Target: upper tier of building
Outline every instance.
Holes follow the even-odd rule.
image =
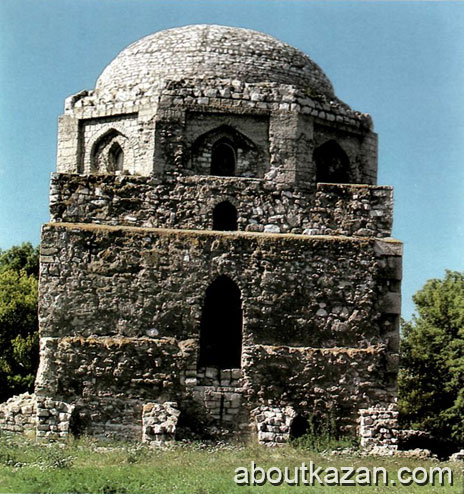
[[[216,176],[260,179],[272,184],[270,190],[280,183],[313,189],[316,183],[375,184],[377,175],[377,139],[370,116],[353,110],[336,98],[330,81],[320,68],[304,53],[268,35],[246,29],[211,25],[196,25],[166,30],[143,38],[123,50],[106,68],[98,79],[95,89],[83,91],[68,98],[59,123],[57,172],[64,173],[154,176],[163,179],[173,174],[185,176]]]

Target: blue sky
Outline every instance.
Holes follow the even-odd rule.
[[[337,95],[355,109],[372,114],[379,139],[379,183],[395,187],[394,236],[404,242],[403,314],[408,319],[413,311],[411,296],[430,278],[443,277],[445,269],[464,270],[464,5],[460,2],[341,1],[201,0],[0,0],[0,249],[26,241],[39,244],[41,224],[48,220],[48,181],[56,161],[56,123],[66,97],[83,89],[91,89],[104,67],[129,43],[158,30],[194,23],[213,23],[251,28],[268,33],[301,49],[317,62],[333,82]]]

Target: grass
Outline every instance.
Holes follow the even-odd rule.
[[[141,444],[115,443],[102,443],[87,438],[72,440],[65,444],[39,444],[28,438],[1,436],[0,441],[0,493],[93,493],[110,494],[114,493],[199,494],[227,494],[256,492],[289,493],[312,492],[329,494],[335,492],[355,493],[360,490],[371,493],[450,493],[463,494],[463,474],[458,464],[446,464],[431,460],[410,459],[395,457],[364,457],[355,451],[350,455],[333,455],[311,452],[301,445],[291,445],[280,448],[268,448],[255,444],[232,444],[206,445],[201,443],[181,444],[165,449],[151,449]],[[241,486],[234,483],[235,468],[244,467],[250,470],[251,461],[266,469],[274,465],[281,468],[300,466],[303,461],[308,465],[311,460],[319,467],[384,467],[390,472],[390,478],[395,478],[398,468],[449,466],[453,469],[454,485],[442,487],[426,485],[362,487],[358,486],[294,486],[285,484],[278,486],[267,484],[260,486]]]

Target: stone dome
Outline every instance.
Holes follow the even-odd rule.
[[[145,37],[125,48],[105,69],[97,81],[96,92],[100,95],[112,95],[112,99],[123,101],[127,99],[138,100],[147,92],[152,94],[166,82],[170,80],[178,81],[186,79],[194,79],[211,82],[220,79],[238,80],[245,83],[275,83],[296,86],[317,93],[333,96],[333,88],[328,78],[319,67],[305,54],[291,46],[263,33],[247,29],[214,25],[192,25],[161,31]]]

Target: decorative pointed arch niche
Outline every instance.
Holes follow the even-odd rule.
[[[229,125],[221,125],[199,136],[192,145],[189,153],[191,161],[189,166],[194,173],[198,174],[225,177],[258,177],[263,176],[266,167],[267,157],[263,149],[237,129]]]
[[[94,136],[90,141],[87,147],[86,156],[84,164],[84,172],[86,169],[90,173],[104,174],[119,173],[128,171],[128,166],[133,164],[134,159],[132,146],[128,137],[116,128],[111,127],[106,130]]]

